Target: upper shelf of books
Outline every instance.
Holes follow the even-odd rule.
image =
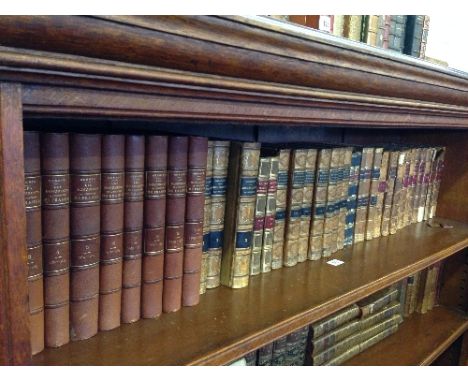
[[[107,115],[125,116],[168,117],[239,121],[381,126],[468,127],[468,74],[420,60],[329,35],[303,27],[261,16],[1,16],[0,21],[0,81],[20,81],[24,86],[25,113],[73,114],[102,115],[104,108]],[[109,100],[103,100],[103,90],[120,92],[118,99],[107,94]],[[88,102],[76,92],[76,88],[86,91]],[[60,102],[55,96],[58,90],[62,92]],[[112,108],[110,101],[119,104]],[[133,102],[126,102],[131,95]],[[155,100],[159,108],[155,112]]]

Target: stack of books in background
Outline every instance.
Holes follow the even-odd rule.
[[[425,54],[430,20],[429,16],[421,15],[304,15],[292,15],[290,16],[270,16],[275,18],[306,26],[356,41],[362,42],[374,46],[395,51],[416,57],[425,58]]]

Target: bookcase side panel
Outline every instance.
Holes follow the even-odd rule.
[[[4,84],[0,85],[0,228],[1,232],[0,239],[0,364],[13,365],[20,365],[29,363],[31,356],[29,326],[27,279],[26,226],[24,202],[24,173],[21,86],[14,84]]]

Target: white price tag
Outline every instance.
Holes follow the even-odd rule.
[[[344,261],[342,261],[337,259],[333,259],[329,261],[328,260],[327,264],[335,266],[338,266],[344,264]]]

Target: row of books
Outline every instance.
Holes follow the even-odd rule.
[[[24,135],[25,197],[29,275],[28,275],[32,354],[40,352],[44,347],[58,347],[72,340],[82,340],[94,335],[100,330],[114,329],[122,323],[131,323],[143,318],[156,318],[163,312],[172,312],[198,303],[201,270],[206,167],[208,140],[202,137],[126,135],[109,135],[26,131]]]
[[[235,362],[236,365],[257,366],[267,366],[338,365],[342,364],[357,354],[374,345],[398,330],[399,325],[403,322],[402,311],[402,282],[382,290],[307,327],[298,330],[244,356],[244,358]]]
[[[426,49],[430,18],[423,15],[315,15],[308,16],[303,15],[296,16],[272,16],[274,17],[289,21],[353,40],[363,42],[373,46],[384,48],[407,54],[415,57],[424,58]]]
[[[231,153],[228,171],[228,207],[226,211],[221,269],[221,284],[238,289],[248,285],[249,277],[285,266],[293,266],[300,262],[328,257],[340,249],[362,241],[392,234],[412,223],[430,219],[435,215],[444,157],[444,147],[413,147],[403,146],[373,147],[356,147],[316,146],[304,144],[263,145],[247,142],[231,142]]]

